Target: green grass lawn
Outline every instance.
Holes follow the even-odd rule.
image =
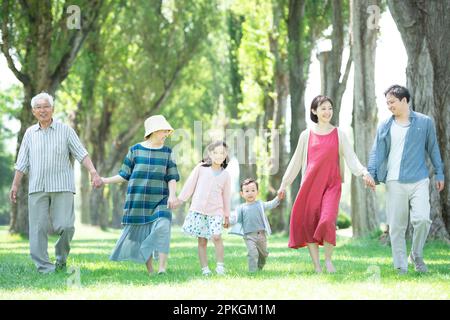
[[[442,242],[431,242],[426,244],[425,259],[431,271],[427,274],[417,274],[411,266],[408,275],[400,276],[392,269],[390,247],[381,246],[376,239],[353,240],[339,235],[334,257],[337,274],[314,274],[307,249],[295,250],[287,248],[287,236],[275,235],[269,238],[270,255],[264,270],[256,274],[248,274],[247,269],[246,249],[242,238],[232,235],[224,234],[226,276],[202,277],[197,256],[196,239],[184,236],[178,227],[173,228],[168,272],[165,276],[148,275],[144,265],[128,262],[117,263],[107,260],[120,233],[120,229],[106,232],[90,227],[77,227],[67,267],[78,270],[72,274],[61,272],[44,276],[37,272],[29,256],[28,240],[9,235],[6,227],[0,227],[0,299],[211,299],[450,299],[450,247]],[[209,248],[210,269],[215,268],[214,250],[212,244]],[[50,237],[49,253],[53,259],[55,237]]]

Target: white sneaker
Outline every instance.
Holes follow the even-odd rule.
[[[206,268],[202,268],[202,275],[205,276],[210,276],[212,273],[208,267],[204,267]]]
[[[216,270],[215,270],[218,275],[225,275],[226,271],[224,267],[224,266],[219,265],[219,266],[216,267]]]

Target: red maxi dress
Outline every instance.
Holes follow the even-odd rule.
[[[290,223],[289,247],[294,249],[306,246],[309,243],[317,243],[322,246],[324,241],[336,246],[336,222],[341,194],[341,179],[339,165],[339,144],[337,127],[331,133],[324,135],[318,135],[311,131],[308,143],[308,153],[307,166],[304,178],[292,209]]]

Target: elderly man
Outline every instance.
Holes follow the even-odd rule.
[[[10,193],[10,200],[15,203],[18,188],[24,174],[29,173],[29,194],[28,198],[29,218],[29,236],[31,257],[40,273],[48,273],[65,268],[66,262],[70,249],[70,242],[75,232],[74,199],[75,188],[73,166],[71,156],[75,158],[89,170],[92,184],[99,188],[103,183],[86,151],[74,130],[61,122],[55,121],[52,117],[54,111],[53,96],[43,92],[32,98],[31,102],[32,112],[38,121],[38,123],[28,128],[23,138],[15,167],[15,174]],[[52,264],[49,260],[47,249],[48,245],[48,234],[51,230],[57,233],[59,238],[55,246],[56,263]]]

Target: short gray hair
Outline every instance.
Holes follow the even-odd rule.
[[[54,101],[53,97],[49,94],[45,92],[42,92],[34,96],[31,100],[31,106],[33,109],[36,105],[38,100],[44,99],[48,101],[53,109]]]

